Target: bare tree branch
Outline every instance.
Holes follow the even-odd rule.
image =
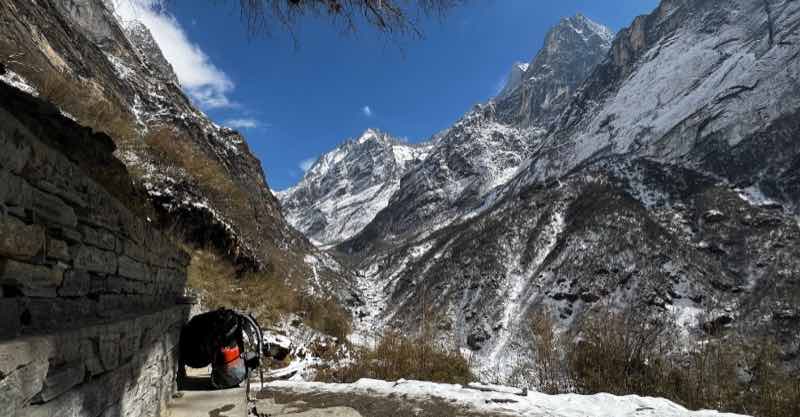
[[[433,16],[442,17],[451,9],[465,2],[467,0],[238,0],[244,22],[251,34],[268,33],[275,24],[280,25],[293,34],[293,29],[299,17],[308,16],[329,17],[335,25],[342,27],[345,32],[355,32],[362,26],[370,26],[385,34],[409,35],[418,37],[422,35],[419,26],[419,19],[425,16]]]

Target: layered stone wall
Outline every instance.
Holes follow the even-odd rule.
[[[88,417],[105,416],[159,416],[173,390],[178,334],[189,313],[188,305],[178,304],[186,281],[187,255],[152,227],[144,216],[132,213],[133,202],[119,200],[136,198],[124,167],[113,156],[114,146],[108,137],[81,127],[51,106],[0,82],[0,416]]]

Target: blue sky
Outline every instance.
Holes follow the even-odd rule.
[[[497,92],[514,61],[529,61],[541,47],[546,31],[562,17],[581,13],[615,31],[628,25],[635,16],[649,12],[657,6],[657,0],[474,0],[450,13],[444,20],[431,19],[422,23],[423,39],[406,38],[392,42],[366,27],[355,34],[345,34],[325,20],[310,18],[298,21],[295,31],[296,42],[278,26],[270,36],[248,36],[233,2],[176,0],[167,2],[156,12],[150,13],[158,0],[133,0],[151,8],[144,12],[159,45],[173,64],[184,88],[214,121],[239,128],[261,161],[271,187],[280,191],[301,179],[304,165],[371,126],[418,143],[451,124],[475,104],[486,101]]]

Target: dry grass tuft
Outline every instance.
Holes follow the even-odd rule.
[[[105,133],[114,140],[118,147],[123,148],[140,143],[140,137],[134,117],[125,107],[108,100],[94,83],[74,79],[64,74],[54,71],[36,73],[36,84],[41,97],[53,103],[66,112],[73,116],[83,125],[91,128],[96,131]]]
[[[262,325],[273,324],[288,314],[293,313],[303,318],[304,324],[343,341],[350,332],[351,319],[350,314],[333,300],[309,295],[290,287],[282,278],[266,273],[248,273],[240,276],[231,262],[213,251],[187,248],[193,256],[188,271],[188,286],[202,291],[204,295],[204,302],[208,308],[227,307],[253,313]]]

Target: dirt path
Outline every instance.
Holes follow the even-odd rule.
[[[366,395],[347,393],[309,393],[298,394],[285,389],[266,388],[258,394],[256,405],[259,417],[278,417],[282,416],[301,417],[453,417],[508,417],[508,414],[477,414],[464,409],[456,405],[434,397],[424,401],[414,399],[401,395],[387,397],[378,397]]]

